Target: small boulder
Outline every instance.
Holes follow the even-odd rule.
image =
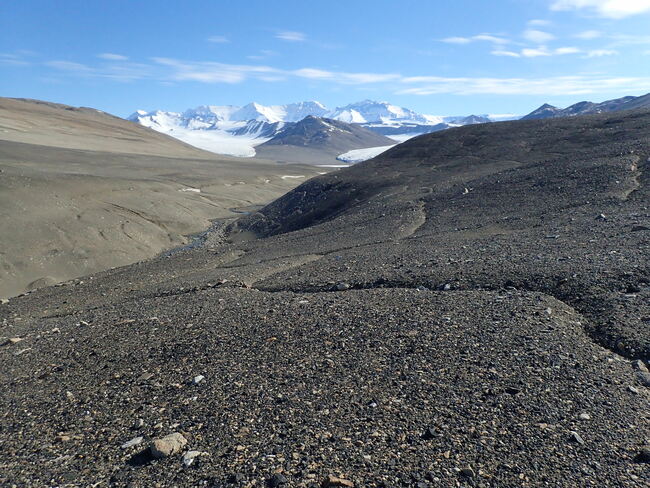
[[[152,456],[159,459],[167,457],[180,452],[187,443],[187,441],[183,435],[179,433],[173,433],[162,438],[156,439],[152,442],[150,449]]]
[[[334,487],[346,487],[350,488],[354,487],[354,483],[352,481],[334,476],[329,474],[323,481],[321,485],[323,488]]]

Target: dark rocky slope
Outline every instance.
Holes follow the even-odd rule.
[[[585,115],[650,108],[650,93],[645,95],[636,97],[632,96],[628,96],[597,103],[586,101],[581,101],[563,109],[548,104],[544,104],[529,114],[523,117],[522,120],[531,120],[549,118],[565,117],[581,115]]]
[[[650,305],[649,112],[469,126],[419,137],[347,170],[312,179],[261,211],[213,232],[204,246],[32,293],[0,306],[1,335],[18,340],[0,347],[2,391],[1,484],[24,486],[86,486],[98,483],[122,486],[325,486],[330,475],[360,486],[644,486],[648,484],[648,377]],[[148,441],[177,431],[189,441],[180,453],[153,460]],[[203,452],[186,468],[180,456],[189,450]],[[139,436],[143,443],[121,449],[123,443]]]
[[[331,119],[309,116],[300,121],[289,125],[268,141],[256,147],[256,157],[273,160],[319,164],[336,163],[336,157],[341,154],[354,149],[395,145],[395,141],[359,125],[347,123]]]

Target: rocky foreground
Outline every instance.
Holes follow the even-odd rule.
[[[310,180],[257,213],[214,231],[201,247],[33,292],[1,304],[0,484],[8,486],[354,486],[637,487],[650,485],[650,373],[650,218],[649,199],[650,112],[472,126],[419,137],[356,167]]]

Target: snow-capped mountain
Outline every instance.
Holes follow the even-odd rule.
[[[328,115],[329,118],[349,123],[366,124],[370,123],[374,124],[395,125],[402,123],[429,124],[442,122],[442,118],[440,117],[422,115],[409,109],[393,105],[387,102],[380,102],[369,100],[362,101],[337,108]]]
[[[292,124],[299,122],[309,116],[326,118],[362,126],[376,133],[388,136],[400,142],[416,135],[468,124],[490,122],[488,116],[456,116],[448,117],[420,114],[412,110],[385,102],[365,100],[331,110],[318,101],[312,101],[266,106],[255,102],[242,106],[231,106],[203,105],[180,113],[176,112],[157,111],[147,112],[139,110],[130,116],[129,120],[178,138],[185,142],[216,153],[247,157],[255,155],[254,147],[267,141]]]

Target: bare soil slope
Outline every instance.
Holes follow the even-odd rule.
[[[0,99],[0,297],[11,296],[35,288],[151,257],[159,252],[188,242],[186,236],[207,229],[211,219],[238,216],[232,209],[267,203],[315,173],[314,168],[280,167],[261,160],[254,162],[218,156],[193,148],[174,139],[138,125],[92,109],[70,107],[46,102]],[[286,174],[299,178],[283,178]]]

